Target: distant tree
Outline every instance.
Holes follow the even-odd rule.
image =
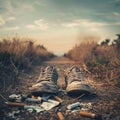
[[[108,45],[110,41],[110,39],[106,39],[100,43],[102,44],[100,45]]]
[[[119,37],[117,39],[113,40],[112,45],[116,45],[118,51],[120,51],[120,34],[115,34]]]
[[[37,48],[43,49],[44,50],[48,50],[42,45],[37,45]]]
[[[62,56],[67,57],[67,53],[63,53],[65,54]]]

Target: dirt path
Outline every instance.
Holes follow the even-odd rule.
[[[68,64],[75,64],[75,62],[65,57],[56,57],[54,58],[49,61],[44,62],[45,64],[58,65],[65,64],[63,65]]]
[[[91,86],[96,94],[94,95],[96,96],[87,96],[87,98],[78,99],[76,98],[74,99],[66,95],[62,95],[58,96],[61,97],[64,101],[61,108],[60,109],[64,115],[65,116],[65,120],[93,120],[89,118],[84,118],[80,116],[79,112],[71,113],[70,114],[67,110],[67,105],[74,103],[80,101],[78,102],[88,103],[92,104],[92,109],[89,111],[96,113],[98,113],[102,115],[102,120],[118,120],[120,119],[119,114],[120,107],[118,105],[120,104],[119,99],[120,92],[118,88],[114,88],[110,85],[108,85],[102,81],[96,81],[91,79],[93,78],[89,77],[87,79],[88,82]],[[13,92],[14,93],[28,94],[29,93],[29,89],[28,89],[38,78],[42,67],[44,67],[48,65],[54,66],[55,67],[57,71],[59,76],[58,80],[58,84],[59,88],[65,90],[65,80],[64,76],[65,70],[73,65],[75,65],[75,62],[68,59],[69,58],[62,57],[58,57],[54,58],[49,61],[44,62],[42,65],[38,66],[34,66],[33,70],[28,72],[22,72],[19,78],[20,79],[20,83],[18,87],[17,86]],[[56,114],[56,109],[54,109],[40,113],[29,113],[24,111],[17,117],[22,118],[19,120],[28,120],[26,119],[33,120],[58,120],[58,118]],[[10,108],[9,111],[10,111],[14,110]]]

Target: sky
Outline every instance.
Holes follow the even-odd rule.
[[[82,41],[87,36],[94,36],[95,39],[103,40],[107,38],[114,39],[116,38],[116,34],[120,33],[120,0],[0,0],[0,37],[12,35],[26,36],[32,38],[33,38],[38,41],[42,44],[50,51],[60,55],[66,52],[71,49],[74,45]]]

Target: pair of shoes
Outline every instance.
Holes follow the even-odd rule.
[[[77,94],[75,95],[87,94],[91,93],[91,89],[87,84],[85,81],[85,80],[81,71],[81,69],[76,66],[71,67],[68,71],[67,69],[65,80],[67,88],[66,86],[66,92],[71,96]],[[30,90],[34,91],[32,92],[47,93],[51,93],[55,94],[59,91],[58,90],[57,84],[58,74],[55,68],[51,66],[47,66],[44,70],[41,71],[39,79],[38,79],[36,84],[31,87]]]

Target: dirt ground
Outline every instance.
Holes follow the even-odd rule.
[[[76,102],[85,103],[91,103],[92,107],[90,111],[91,112],[95,113],[100,115],[99,120],[120,120],[120,88],[107,83],[102,81],[98,81],[93,78],[93,76],[92,76],[87,73],[85,73],[85,74],[87,81],[92,88],[94,92],[94,94],[87,96],[80,97],[74,98],[68,96],[67,94],[60,93],[56,96],[59,96],[63,101],[60,106],[54,108],[48,111],[37,113],[36,112],[30,113],[24,110],[22,109],[24,108],[13,107],[9,107],[3,103],[6,101],[2,98],[4,95],[0,97],[1,101],[0,106],[1,104],[0,111],[0,120],[14,120],[12,119],[21,120],[59,120],[57,114],[57,112],[58,110],[62,112],[65,119],[66,120],[95,120],[92,118],[81,117],[79,111],[73,112],[68,111],[67,108],[68,105]],[[29,92],[28,87],[32,85],[37,79],[39,76],[41,68],[47,66],[47,65],[51,65],[55,67],[59,75],[58,82],[59,89],[64,90],[65,90],[66,86],[65,85],[65,80],[64,76],[65,70],[75,64],[74,62],[69,60],[66,58],[62,57],[58,57],[46,62],[40,66],[35,66],[32,71],[26,72],[22,72],[19,77],[20,81],[20,83],[12,92],[8,94],[6,92],[6,96],[8,96],[13,93],[18,94],[28,94]],[[16,114],[15,118],[12,118],[8,117],[9,112],[12,111],[16,111],[14,110],[18,110],[21,112],[18,114]]]

